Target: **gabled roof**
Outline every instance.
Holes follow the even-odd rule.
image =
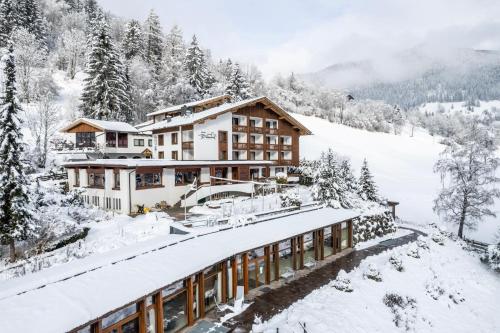
[[[66,132],[77,126],[81,124],[86,124],[94,127],[103,131],[111,131],[124,132],[135,133],[139,132],[137,128],[125,122],[100,120],[85,118],[79,118],[74,121],[60,130],[62,132]]]
[[[262,103],[268,108],[272,110],[292,124],[294,126],[299,129],[301,135],[309,135],[313,133],[303,125],[280,107],[265,96],[262,96],[232,103],[228,103],[199,112],[184,116],[180,116],[174,117],[169,120],[165,120],[140,128],[144,131],[150,131],[179,126],[199,123],[209,118],[220,115],[227,112],[234,112],[241,108],[258,103]]]
[[[199,106],[220,100],[227,99],[227,100],[231,97],[228,95],[222,95],[218,96],[212,97],[206,99],[190,102],[173,106],[168,107],[154,112],[148,113],[147,116],[150,117],[157,115],[179,111],[184,107],[189,108]]]

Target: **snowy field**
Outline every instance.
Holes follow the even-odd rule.
[[[367,158],[371,170],[383,196],[391,200],[401,202],[396,211],[400,217],[413,223],[424,225],[438,220],[432,209],[434,200],[440,188],[440,178],[438,174],[433,173],[433,166],[444,146],[439,143],[439,138],[428,135],[425,130],[416,130],[413,138],[406,132],[398,136],[391,134],[370,132],[332,123],[319,118],[293,114],[296,118],[312,131],[314,135],[301,137],[300,156],[310,159],[319,157],[321,152],[331,148],[339,154],[350,158],[357,175],[364,158]],[[499,218],[487,218],[475,232],[466,231],[464,236],[488,242],[493,242],[495,233],[500,226]],[[500,201],[497,201],[494,211],[500,212]],[[447,226],[451,230],[455,230],[456,226]]]
[[[332,332],[364,333],[369,332],[468,332],[485,333],[498,332],[500,327],[500,317],[497,312],[500,307],[500,279],[498,275],[479,262],[477,258],[465,251],[454,241],[446,239],[444,247],[428,239],[429,251],[418,247],[420,259],[407,255],[417,248],[415,243],[403,246],[366,259],[360,266],[346,275],[351,282],[352,292],[346,292],[335,289],[332,283],[316,290],[267,322],[255,325],[253,332],[275,333],[278,327],[280,333],[302,332],[301,327],[305,322],[308,333]],[[395,307],[394,312],[382,302],[387,292],[414,299],[414,303],[404,307]],[[370,264],[379,270],[382,281],[378,282],[363,276]],[[388,260],[393,255],[400,256],[404,268],[404,272],[397,271]],[[395,325],[396,312],[400,316],[399,327]]]

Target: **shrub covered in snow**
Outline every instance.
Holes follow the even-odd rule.
[[[296,206],[300,207],[302,203],[302,201],[295,191],[288,191],[281,194],[280,193],[281,207],[284,207],[282,208]]]
[[[482,261],[489,264],[491,268],[495,270],[500,272],[500,243],[496,245],[489,245],[487,251],[481,258]]]
[[[436,231],[431,235],[431,239],[436,243],[440,245],[444,245],[444,242],[446,237],[442,231]]]
[[[369,279],[379,282],[381,282],[382,281],[382,277],[380,272],[375,264],[371,263],[370,263],[365,271],[364,270],[363,277]]]
[[[403,273],[404,269],[402,258],[400,254],[398,253],[396,253],[392,255],[391,256],[389,259],[390,264],[398,271]]]
[[[396,226],[393,218],[391,212],[384,212],[379,214],[362,216],[353,220],[353,241],[355,245],[361,242],[388,234],[396,232]]]
[[[334,280],[329,284],[333,287],[338,290],[346,292],[352,292],[353,290],[350,279],[349,279],[347,274],[344,270],[340,270],[335,280]]]
[[[434,276],[431,280],[427,282],[425,286],[426,292],[429,296],[435,300],[439,299],[445,292],[445,290],[442,285],[442,282],[436,277],[438,276]]]
[[[420,258],[419,248],[416,246],[409,246],[407,250],[407,256],[409,256],[415,258]]]
[[[419,236],[416,243],[419,248],[423,250],[429,250],[429,246],[428,239],[422,236]]]
[[[405,329],[406,331],[410,331],[414,330],[416,322],[417,316],[417,300],[408,296],[402,296],[395,293],[387,293],[383,299],[384,304],[390,309],[394,316],[393,322],[394,322],[396,326]]]

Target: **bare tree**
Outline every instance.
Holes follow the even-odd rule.
[[[440,173],[443,187],[435,202],[434,209],[438,214],[443,215],[446,221],[458,224],[458,237],[463,238],[464,227],[474,229],[484,216],[495,216],[493,211],[488,208],[494,203],[494,199],[500,197],[500,191],[494,186],[499,180],[495,174],[499,160],[495,155],[496,148],[492,131],[482,125],[475,119],[461,134],[450,140],[449,145],[441,154],[441,158],[437,162],[435,166],[435,172]]]
[[[56,131],[59,109],[54,103],[53,97],[50,95],[42,98],[37,104],[36,108],[27,114],[27,124],[35,141],[35,161],[38,167],[43,168],[46,166],[47,157],[49,140]]]

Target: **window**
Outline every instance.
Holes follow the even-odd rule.
[[[77,187],[80,186],[80,175],[79,170],[77,167],[75,170],[74,168],[75,176],[75,185],[73,185]]]
[[[194,138],[194,134],[193,130],[186,130],[182,131],[182,138],[183,142],[192,142]],[[175,134],[177,134],[176,132]]]
[[[164,152],[162,151],[158,153],[158,158],[160,159],[164,159]]]
[[[219,160],[227,160],[228,155],[227,152],[228,151],[223,150],[219,152]]]
[[[108,332],[119,333],[117,332],[126,333],[139,332],[138,328],[139,324],[138,312],[139,310],[137,304],[133,304],[129,306],[117,311],[102,319],[102,326],[103,332]],[[125,318],[130,318],[123,323],[122,320],[127,319]]]
[[[171,159],[174,160],[178,160],[178,151],[172,151],[171,154]]]
[[[250,135],[250,143],[255,144],[256,142],[256,136],[254,135]]]
[[[80,132],[76,133],[76,147],[79,148],[95,147],[96,141],[96,137],[95,132]]]
[[[278,127],[278,124],[276,120],[266,120],[266,128],[270,128],[275,129]]]
[[[162,134],[158,135],[158,144],[159,146],[163,146],[164,144],[164,136],[165,135]]]
[[[118,133],[118,147],[123,148],[128,148],[128,134],[126,133]]]
[[[162,184],[161,169],[159,169],[154,171],[142,173],[137,173],[136,176],[136,189],[150,188],[155,187],[160,187]]]
[[[225,131],[219,131],[219,142],[222,143],[227,143],[227,132]]]
[[[191,184],[194,182],[195,178],[199,179],[200,169],[176,169],[175,172],[175,184],[178,186],[182,185]]]
[[[187,291],[184,287],[176,292],[173,296],[165,297],[163,301],[163,311],[164,331],[165,333],[176,332],[188,325],[187,318]]]
[[[239,143],[239,135],[237,134],[233,134],[233,143]]]
[[[116,132],[106,132],[106,147],[116,147]]]
[[[144,139],[134,139],[134,146],[144,146]]]
[[[178,144],[178,133],[171,133],[171,142],[174,146],[174,144]]]
[[[96,170],[94,171],[90,170],[88,174],[88,183],[89,187],[95,187],[104,188],[105,184],[105,178],[104,169],[100,169],[102,170]]]
[[[346,222],[342,222],[341,227],[341,249],[343,250],[347,248],[348,247],[349,237],[349,232],[348,225]]]
[[[120,189],[120,174],[119,170],[114,170],[114,189]]]
[[[256,153],[255,151],[251,151],[250,154],[250,160],[256,160]]]
[[[232,120],[232,124],[235,125],[240,125],[240,119],[237,117],[233,117]]]
[[[152,139],[148,139],[148,146],[151,147],[152,147],[153,144],[152,143],[153,140]]]

